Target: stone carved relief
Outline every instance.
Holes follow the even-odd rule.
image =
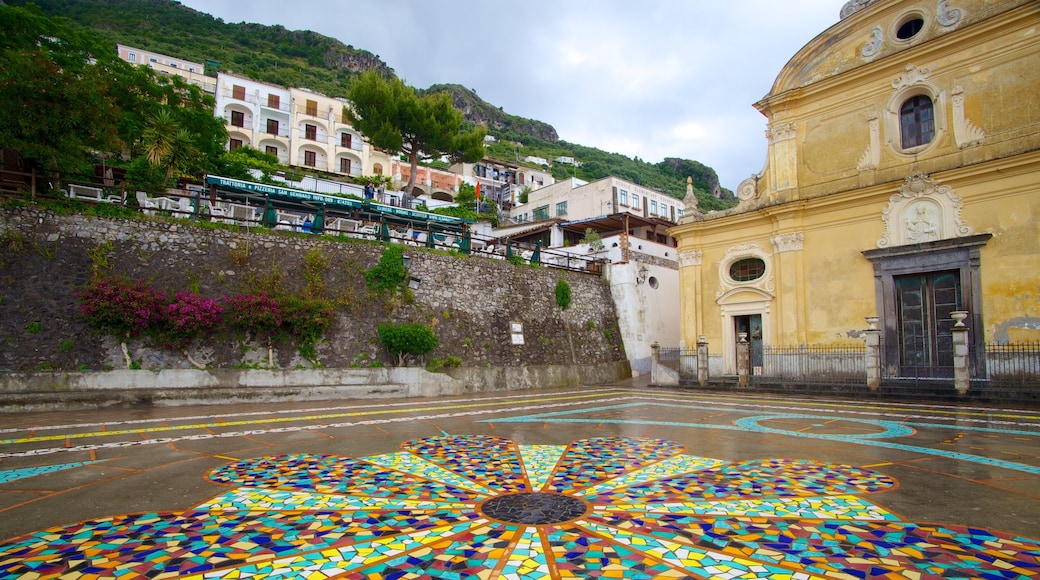
[[[679,253],[679,268],[698,266],[702,266],[703,250],[685,250],[680,252]]]
[[[741,181],[737,189],[736,195],[739,201],[742,202],[749,201],[757,196],[758,194],[757,186],[758,180],[757,176],[752,176]]]
[[[765,134],[770,144],[792,139],[796,136],[796,123],[792,122],[790,123],[783,123],[775,125],[768,125]]]
[[[877,169],[880,162],[880,141],[879,116],[877,112],[873,112],[868,116],[869,138],[869,143],[867,148],[861,156],[857,165],[858,171],[868,171]]]
[[[892,82],[892,87],[897,90],[920,83],[927,79],[931,72],[929,68],[919,68],[912,64],[907,64],[903,73],[895,77]]]
[[[985,138],[985,132],[976,126],[969,120],[965,117],[964,108],[964,92],[962,86],[956,86],[952,92],[953,116],[954,137],[959,148],[963,149],[982,144]]]
[[[728,248],[724,257],[719,263],[719,270],[718,275],[719,285],[716,291],[716,298],[720,298],[735,289],[754,289],[771,296],[775,290],[772,272],[771,255],[765,252],[758,243],[748,242]],[[760,278],[749,281],[739,282],[732,279],[729,273],[730,266],[735,262],[747,258],[760,258],[765,264],[765,272]]]
[[[948,8],[948,0],[939,0],[938,2],[936,14],[936,19],[939,24],[945,27],[949,27],[958,23],[962,17],[962,10],[956,8],[952,9]]]
[[[868,58],[877,54],[880,50],[882,45],[883,35],[882,30],[880,26],[875,26],[871,33],[871,38],[861,50],[861,55]]]
[[[842,8],[840,12],[840,19],[843,19],[861,10],[877,0],[849,0]]]
[[[965,223],[962,218],[962,203],[960,197],[948,186],[940,185],[925,174],[915,174],[906,178],[898,193],[891,196],[888,205],[882,212],[882,220],[884,224],[884,233],[877,243],[880,248],[968,236],[973,233],[973,228]]]
[[[781,253],[793,251],[802,251],[804,242],[804,233],[800,232],[793,232],[775,236],[770,239],[775,253]]]

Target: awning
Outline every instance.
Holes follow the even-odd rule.
[[[323,205],[330,211],[338,210],[343,211],[367,213],[373,221],[384,217],[397,223],[405,223],[420,222],[459,227],[474,221],[460,218],[383,204],[367,200],[355,199],[318,193],[211,175],[206,178],[206,185],[216,186],[220,191],[266,197],[273,201],[301,203],[317,209]]]

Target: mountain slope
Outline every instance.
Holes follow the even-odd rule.
[[[78,24],[98,30],[111,41],[202,63],[215,60],[217,69],[284,86],[309,88],[331,96],[344,96],[351,80],[363,72],[374,69],[388,76],[395,76],[395,71],[375,54],[312,31],[293,31],[280,26],[269,26],[252,23],[230,23],[184,6],[173,0],[5,0],[8,5],[22,6],[35,3],[45,15],[65,17]],[[490,148],[490,154],[512,162],[530,155],[553,159],[562,155],[574,157],[583,163],[580,167],[558,166],[553,169],[559,177],[573,175],[589,181],[612,175],[682,198],[686,190],[686,177],[691,175],[702,209],[728,206],[734,195],[720,187],[715,171],[695,161],[670,158],[656,165],[618,154],[560,141],[555,128],[546,123],[509,114],[483,100],[471,90],[456,84],[433,85],[425,91],[451,92],[455,106],[463,112],[467,121],[488,126],[489,132],[503,142],[501,146]],[[523,144],[525,148],[522,155],[515,144]]]

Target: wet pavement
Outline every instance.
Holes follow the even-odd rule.
[[[484,394],[462,397],[106,410],[0,416],[0,578],[554,578],[776,578],[964,576],[1013,579],[1040,575],[1040,413],[1034,410],[724,394],[650,388],[629,382],[612,386]]]

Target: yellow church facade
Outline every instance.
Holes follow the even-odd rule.
[[[737,345],[742,333],[754,347],[863,344],[864,329],[876,324],[881,331],[881,366],[886,376],[948,376],[953,351],[949,339],[956,312],[965,312],[971,352],[982,353],[984,344],[1040,340],[1040,3],[1033,0],[852,0],[841,11],[841,19],[802,48],[780,72],[769,94],[754,106],[767,118],[768,155],[762,172],[740,183],[736,208],[704,215],[689,194],[684,219],[668,232],[679,241],[681,338],[688,347],[705,340],[710,347],[712,373],[736,373]],[[985,356],[972,354],[972,373],[985,373]]]

